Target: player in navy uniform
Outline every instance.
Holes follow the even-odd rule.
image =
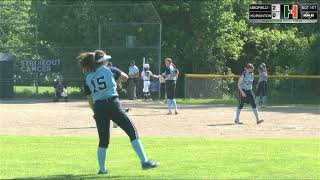
[[[99,170],[98,174],[108,174],[109,172],[106,168],[107,149],[108,149],[110,134],[110,120],[112,120],[118,124],[120,128],[124,130],[129,137],[133,148],[137,154],[141,162],[143,170],[158,167],[159,163],[148,159],[138,135],[137,130],[131,120],[123,110],[119,101],[118,94],[116,90],[117,86],[116,79],[121,82],[127,80],[127,75],[120,71],[113,73],[105,64],[106,59],[112,58],[104,53],[102,54],[97,53],[81,53],[79,57],[82,70],[86,74],[85,93],[90,106],[94,112],[94,117],[98,131],[99,137],[99,145],[97,151]],[[114,74],[119,77],[114,78]]]
[[[239,104],[237,108],[235,122],[237,124],[243,124],[240,120],[240,112],[244,105],[244,103],[250,103],[253,109],[256,119],[257,124],[259,124],[263,122],[263,121],[264,120],[260,119],[258,110],[256,104],[254,95],[252,90],[252,86],[254,78],[254,76],[253,72],[254,66],[250,63],[248,63],[245,68],[245,70],[239,78],[238,82],[238,86],[240,93],[240,99]]]
[[[256,105],[259,106],[260,102],[260,96],[262,96],[262,103],[263,103],[261,107],[263,107],[267,106],[267,79],[268,77],[266,65],[267,64],[263,63],[259,66],[258,70],[259,72],[259,78],[257,87],[256,96]]]

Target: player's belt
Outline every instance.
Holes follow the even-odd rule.
[[[118,98],[118,96],[114,96],[112,97],[111,97],[104,99],[95,101],[98,102],[108,102],[106,103],[111,102]]]

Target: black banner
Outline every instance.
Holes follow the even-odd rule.
[[[53,59],[51,60],[22,60],[18,62],[17,63],[17,67],[20,72],[49,72],[53,71],[53,70],[61,67],[62,63],[63,62],[59,59]]]

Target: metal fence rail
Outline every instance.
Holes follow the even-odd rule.
[[[267,94],[270,103],[307,103],[320,104],[320,76],[294,75],[273,75],[269,76],[267,88]],[[215,99],[230,98],[238,98],[239,92],[237,86],[237,81],[239,76],[235,75],[219,75],[197,74],[186,74],[185,79],[185,98],[211,98]],[[253,92],[255,92],[257,85],[257,76],[255,79]]]

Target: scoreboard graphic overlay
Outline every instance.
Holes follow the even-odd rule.
[[[316,4],[251,4],[249,7],[249,21],[253,23],[317,23],[318,21],[318,5]]]

